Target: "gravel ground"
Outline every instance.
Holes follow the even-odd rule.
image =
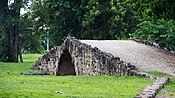
[[[131,63],[131,64],[136,66],[139,70],[148,71],[156,71],[165,73],[170,74],[174,76],[175,76],[175,56],[174,56],[171,54],[167,53],[163,50],[153,47],[138,43],[131,40],[80,40],[82,43],[86,43],[91,45],[93,47],[97,47],[101,50],[105,52],[110,53],[117,57],[120,57],[122,61],[123,61],[127,63]]]

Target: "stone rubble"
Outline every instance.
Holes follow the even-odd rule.
[[[148,74],[149,73],[142,72],[135,70],[129,70],[130,75],[133,76],[131,75],[138,76],[149,79],[156,79],[155,82],[150,85],[149,85],[146,87],[145,87],[143,91],[135,96],[135,98],[160,98],[156,96],[158,91],[161,89],[168,83],[169,79],[170,78],[162,77],[164,78],[159,78],[159,77]]]
[[[130,75],[139,76],[149,79],[157,79],[159,77],[154,76],[144,72],[142,72],[135,70],[131,70],[129,71]]]
[[[38,72],[22,72],[19,74],[24,75],[48,75],[46,73]]]
[[[135,98],[155,98],[158,91],[164,87],[166,83],[167,84],[169,80],[169,78],[163,77],[164,78],[159,78],[155,80],[155,82],[150,85],[149,85],[146,87],[145,88],[141,93],[135,96]]]

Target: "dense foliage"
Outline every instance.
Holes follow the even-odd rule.
[[[63,39],[68,35],[75,36],[76,38],[97,39],[113,39],[128,38],[128,33],[131,33],[136,25],[136,18],[133,16],[134,12],[130,1],[122,1],[104,0],[103,1],[93,0],[88,1],[84,0],[78,0],[74,1],[70,0],[58,0],[60,1],[48,0],[43,1],[41,0],[35,0],[32,6],[32,13],[31,13],[33,20],[34,25],[34,29],[35,31],[40,33],[42,32],[44,36],[46,36],[46,32],[49,32],[50,39],[52,44],[55,45],[60,44],[62,39]]]
[[[19,35],[20,51],[23,53],[40,53],[41,49],[42,51],[43,49],[41,46],[41,42],[39,38],[40,38],[40,34],[36,32],[33,32],[32,27],[33,27],[32,18],[30,17],[30,13],[25,13],[27,14],[21,15],[20,22],[20,30]]]
[[[134,37],[138,37],[139,38],[148,40],[152,40],[158,43],[159,43],[160,46],[168,48],[170,50],[175,50],[175,13],[175,1],[173,0],[156,0],[146,1],[138,0],[138,2],[136,2],[136,4],[135,8],[139,10],[135,10],[138,12],[138,16],[140,17],[140,20],[136,28],[135,32],[133,32]]]
[[[46,32],[49,32],[50,39],[53,46],[60,44],[62,40],[65,36],[70,35],[77,37],[75,38],[94,39],[128,39],[130,34],[134,37],[150,40],[156,41],[158,43],[162,46],[167,47],[172,50],[174,50],[174,19],[175,19],[173,14],[175,10],[174,1],[170,0],[161,0],[163,1],[157,0],[133,0],[135,1],[127,0],[101,0],[103,1],[95,0],[88,0],[90,1],[82,0],[78,0],[74,1],[70,0],[61,0],[57,1],[53,0],[44,0],[46,1],[38,0],[34,0],[32,8],[32,12],[31,14],[34,21],[34,31],[42,33],[43,36],[48,36]]]
[[[165,47],[166,47],[170,50],[175,50],[175,28],[174,21],[172,20],[159,19],[155,21],[151,20],[153,21],[149,20],[146,20],[142,22],[137,25],[138,29],[136,30],[134,34],[136,34],[133,36],[138,37],[142,39],[151,40],[152,40],[160,44],[160,46]]]
[[[82,26],[84,27],[84,31],[82,32],[82,36],[83,38],[87,38],[87,37],[91,39],[93,38],[96,39],[115,39],[126,38],[128,37],[128,33],[130,33],[132,32],[134,27],[135,27],[136,21],[135,23],[136,19],[134,17],[134,12],[131,4],[132,3],[127,0],[123,1],[124,0],[113,1],[115,0],[105,0],[101,1],[95,0],[90,0],[88,3],[87,1],[85,5],[83,8],[85,9],[86,13],[84,14],[84,18],[82,22]]]
[[[64,38],[69,35],[73,36],[77,38],[86,39],[127,39],[130,37],[137,37],[143,39],[156,41],[158,43],[162,46],[175,51],[175,28],[175,0],[31,0],[31,4],[30,11],[25,14],[20,16],[20,20],[18,17],[8,18],[2,15],[7,15],[3,11],[3,7],[0,5],[1,9],[0,22],[0,60],[8,58],[9,45],[7,36],[8,34],[6,30],[9,28],[13,28],[14,25],[10,25],[15,23],[19,27],[16,31],[17,37],[19,37],[19,45],[17,50],[24,53],[29,53],[42,52],[49,44],[50,48],[61,44]],[[10,10],[14,10],[18,4],[12,3],[6,7]],[[25,2],[29,0],[23,0],[20,5],[28,4]],[[22,0],[14,0],[16,1],[20,1]],[[19,8],[24,7],[23,5]],[[50,45],[48,42],[49,39]],[[6,29],[3,28],[6,27]]]

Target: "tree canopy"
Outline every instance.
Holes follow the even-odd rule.
[[[64,38],[69,35],[73,36],[77,38],[86,39],[111,39],[115,40],[120,39],[128,39],[131,37],[135,37],[143,39],[150,40],[154,41],[160,44],[161,46],[166,47],[171,50],[175,50],[175,0],[31,0],[31,4],[29,12],[28,12],[23,15],[19,15],[20,8],[23,8],[25,4],[27,4],[28,0],[14,0],[14,2],[8,5],[8,0],[0,0],[0,13],[2,13],[0,16],[0,60],[17,61],[20,52],[25,53],[34,53],[43,52],[46,48],[46,44],[49,39],[50,41],[49,47],[53,47],[61,44]]]

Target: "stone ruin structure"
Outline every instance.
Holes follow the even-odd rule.
[[[121,62],[119,57],[115,57],[111,54],[110,53],[106,53],[100,50],[96,47],[92,47],[89,45],[81,42],[73,37],[67,37],[62,45],[54,48],[49,51],[48,53],[43,56],[38,58],[35,63],[32,67],[32,69],[39,70],[43,73],[45,73],[51,75],[88,75],[92,76],[97,75],[108,75],[123,76],[130,75],[129,70],[134,69],[135,67],[122,61]]]
[[[32,75],[36,75],[34,74],[41,75],[45,74],[52,75],[87,75],[91,76],[100,75],[106,75],[121,76],[132,75],[139,76],[150,79],[156,79],[155,82],[145,87],[146,88],[134,97],[135,98],[155,98],[157,93],[160,89],[164,87],[164,85],[168,83],[169,79],[170,78],[163,77],[165,78],[160,78],[149,74],[144,72],[140,72],[136,69],[134,65],[130,65],[129,63],[125,63],[121,61],[119,57],[114,57],[112,54],[103,52],[96,47],[92,47],[89,45],[81,42],[73,37],[67,37],[62,45],[54,48],[49,51],[48,53],[43,56],[38,58],[35,63],[34,65],[33,63],[32,69],[38,70],[41,72],[31,73],[22,73],[20,74]]]

